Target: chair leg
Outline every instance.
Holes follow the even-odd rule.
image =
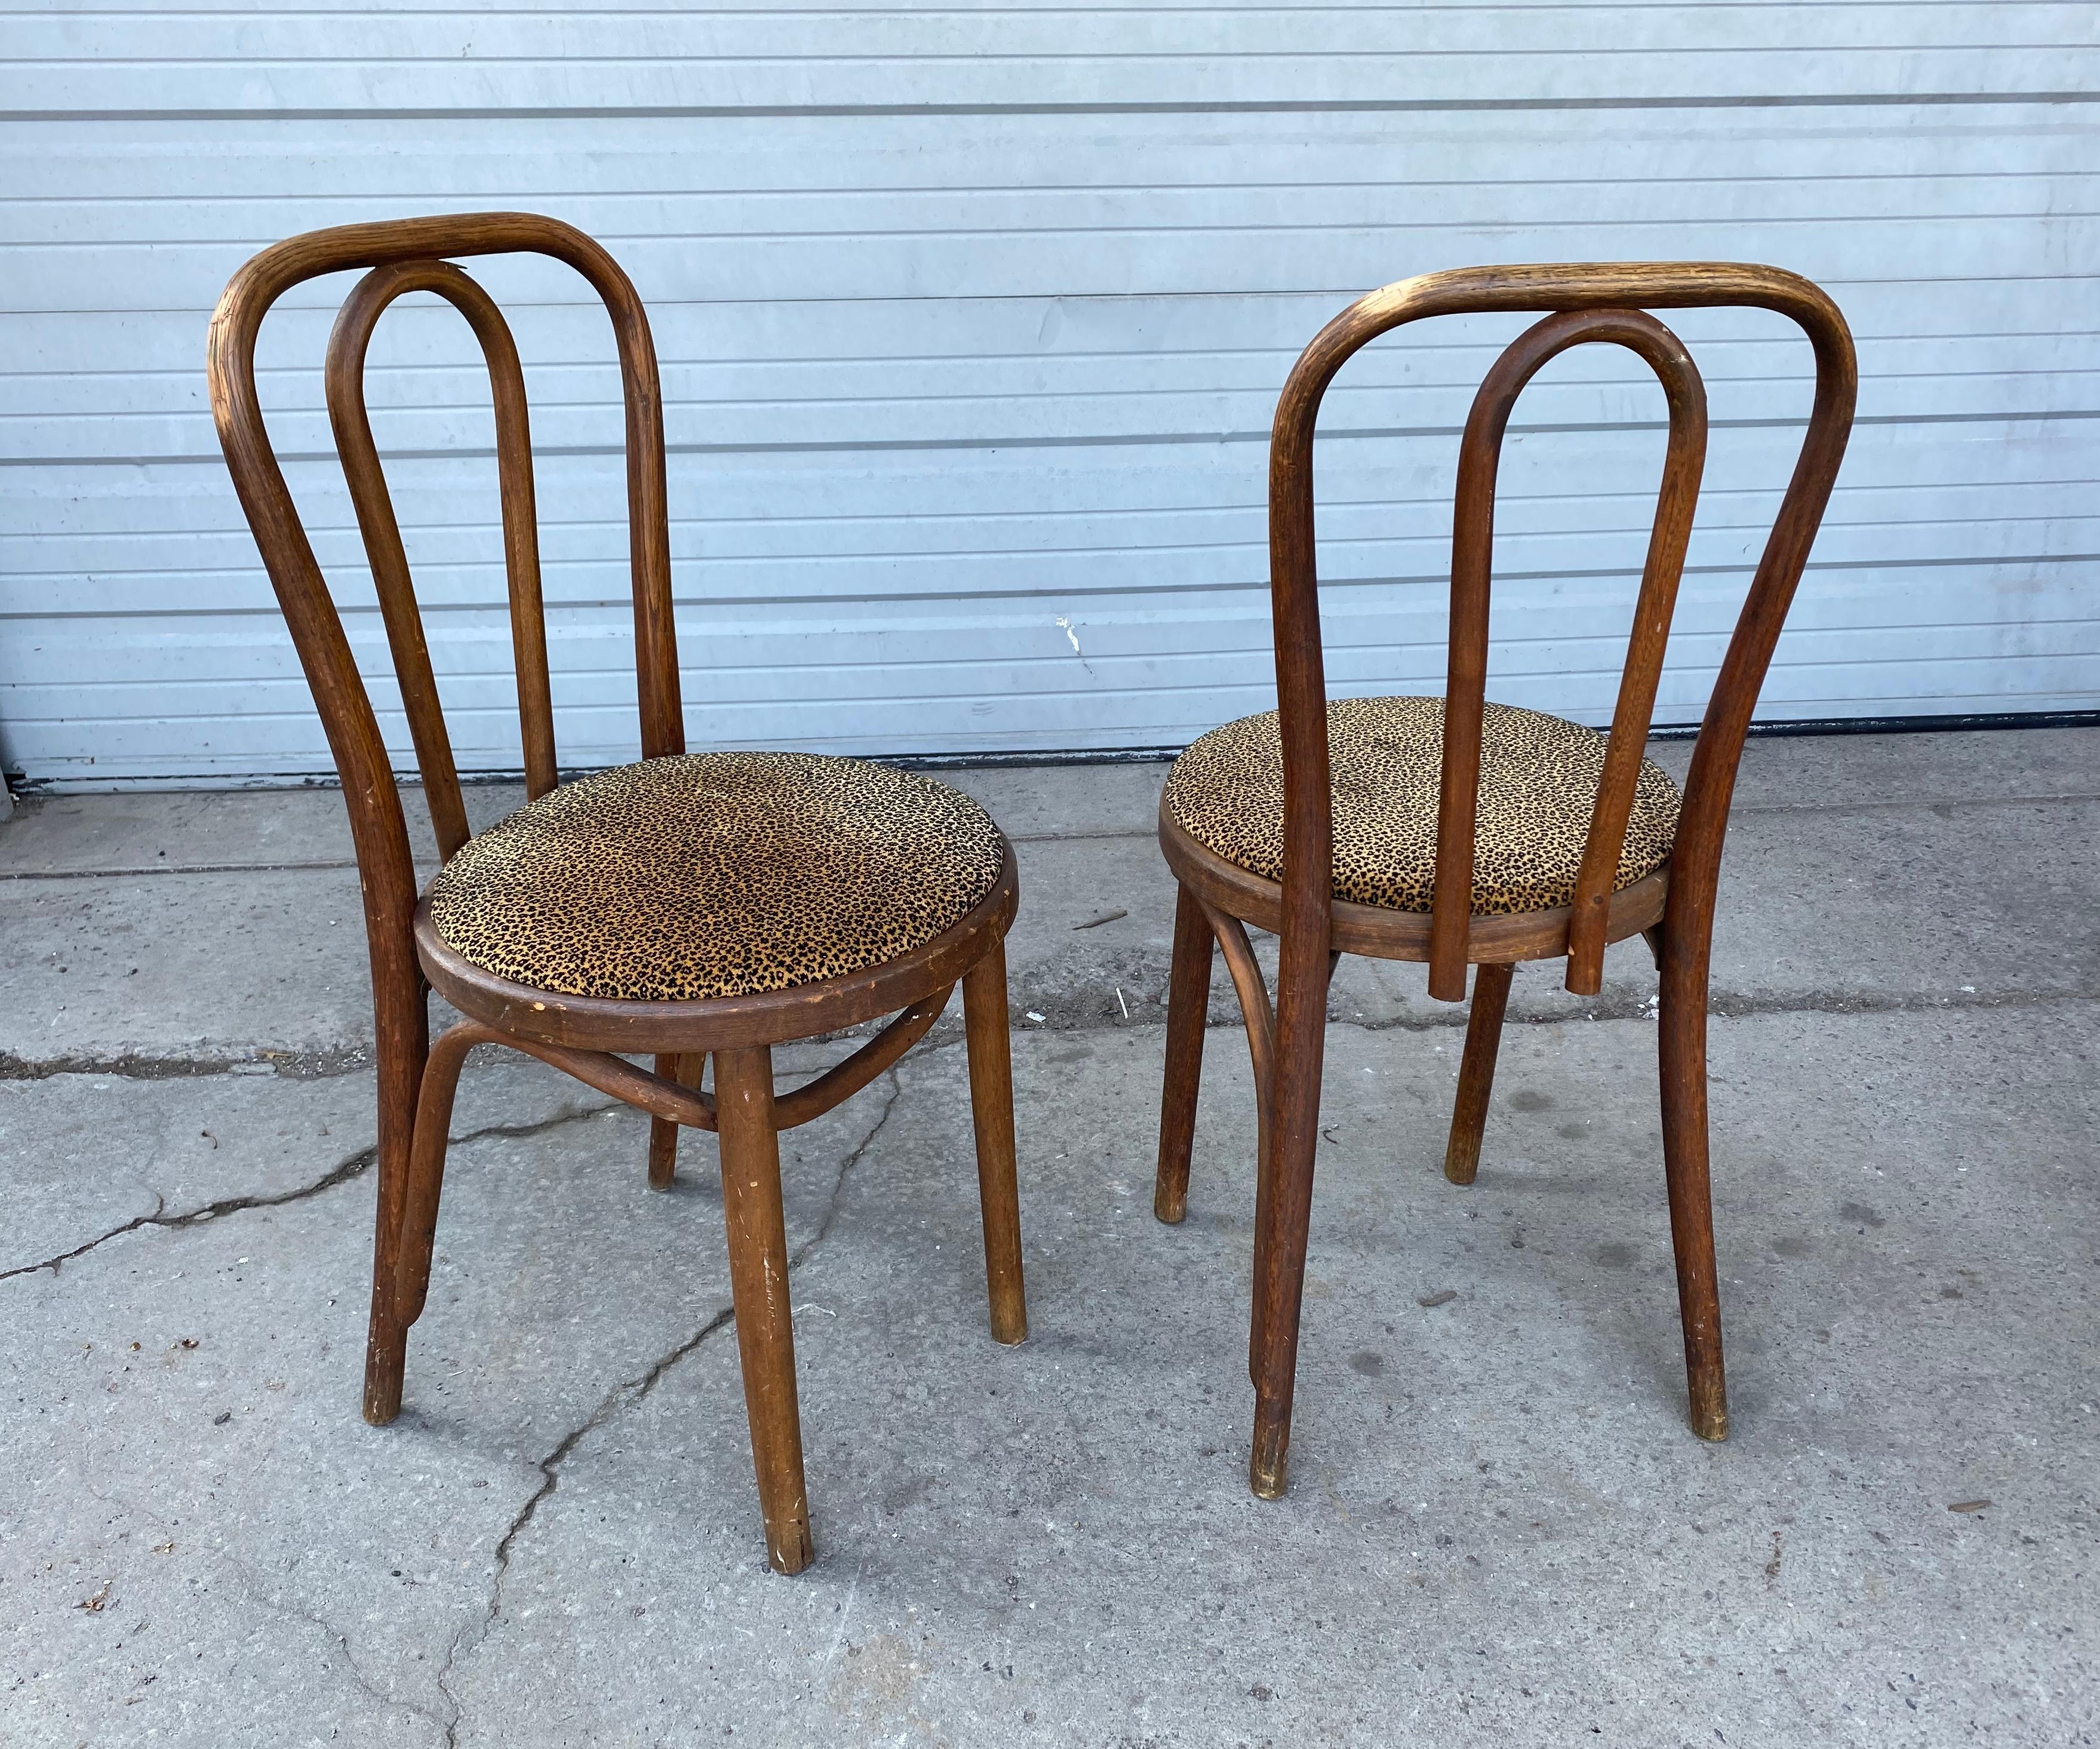
[[[1507,965],[1482,964],[1478,966],[1445,1164],[1445,1177],[1454,1185],[1468,1186],[1475,1181],[1513,968]]]
[[[397,1315],[395,1287],[396,1262],[408,1193],[417,1108],[428,1054],[428,1009],[423,986],[412,974],[394,982],[375,979],[378,1098],[377,1129],[377,1201],[362,1413],[368,1423],[384,1426],[399,1414],[404,1386],[408,1324]]]
[[[806,1567],[813,1555],[796,1391],[790,1291],[770,1048],[750,1046],[716,1053],[716,1084],[725,1212],[736,1326],[753,1458],[770,1564],[779,1573],[792,1575]]]
[[[1706,1062],[1707,984],[1705,955],[1687,955],[1665,936],[1658,1031],[1661,1115],[1666,1179],[1686,1358],[1691,1425],[1701,1438],[1718,1442],[1727,1437],[1728,1424],[1710,1179]]]
[[[1272,1088],[1274,1110],[1267,1150],[1271,1209],[1255,1257],[1255,1317],[1259,1351],[1255,1374],[1256,1409],[1250,1465],[1250,1486],[1260,1498],[1278,1499],[1287,1489],[1290,1433],[1318,1126],[1327,990],[1335,960],[1324,953],[1316,965],[1295,961],[1287,935],[1278,980],[1276,1055]]]
[[[651,1118],[648,1158],[648,1186],[653,1190],[668,1190],[674,1185],[680,1125],[662,1118]],[[655,1074],[687,1087],[698,1087],[704,1072],[705,1053],[659,1053],[655,1059]]]
[[[1161,1111],[1154,1206],[1155,1218],[1167,1224],[1179,1224],[1185,1217],[1206,1030],[1215,937],[1198,903],[1185,886],[1179,889],[1169,990],[1165,1069]]]
[[[971,968],[963,979],[968,1054],[975,1135],[991,1332],[995,1340],[1006,1345],[1021,1344],[1028,1336],[1021,1244],[1005,956],[1003,939]]]
[[[426,1301],[435,1237],[457,1085],[466,1055],[488,1036],[479,1025],[468,1021],[448,1030],[430,1050],[419,1095],[393,1283],[395,1315],[404,1331],[419,1319]]]

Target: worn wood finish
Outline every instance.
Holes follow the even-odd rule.
[[[448,858],[468,840],[468,824],[413,585],[364,400],[363,380],[370,337],[386,308],[409,291],[435,292],[461,311],[481,342],[491,377],[527,788],[538,797],[558,783],[525,388],[514,341],[496,305],[448,258],[532,251],[568,263],[592,284],[612,319],[624,398],[641,753],[651,757],[685,750],[672,612],[662,415],[655,356],[643,307],[624,272],[598,244],[567,225],[532,214],[488,214],[350,226],[292,238],[257,255],[229,283],[212,322],[208,359],[214,411],[228,467],[284,612],[341,774],[363,886],[378,1042],[378,1197],[364,1408],[368,1420],[384,1424],[401,1407],[407,1330],[425,1309],[452,1105],[465,1056],[483,1043],[521,1050],[651,1115],[649,1183],[670,1186],[679,1126],[720,1131],[732,1275],[759,1487],[772,1564],[792,1573],[810,1559],[778,1169],[778,1132],[819,1116],[889,1067],[933,1026],[958,982],[964,983],[994,1332],[1008,1342],[1026,1335],[1005,1011],[1004,939],[1018,907],[1017,877],[1010,845],[995,890],[960,923],[912,952],[860,973],[765,995],[710,1002],[629,1003],[563,997],[491,978],[443,946],[417,894],[399,794],[373,708],[268,437],[255,388],[254,345],[264,315],[286,290],[322,274],[368,269],[340,312],[326,356],[327,402],[375,580],[440,850]],[[771,1046],[895,1016],[847,1060],[777,1099],[771,1084]],[[427,997],[434,985],[466,1017],[430,1046]],[[717,1093],[699,1089],[708,1055],[716,1059]],[[655,1073],[626,1059],[653,1055]]]
[[[1168,1009],[1154,1204],[1154,1217],[1167,1224],[1178,1224],[1185,1218],[1207,1023],[1214,939],[1201,903],[1186,883],[1178,884],[1175,931],[1168,990]]]
[[[1440,1000],[1463,1000],[1473,886],[1474,844],[1488,654],[1494,501],[1500,448],[1510,414],[1521,391],[1546,362],[1575,345],[1611,342],[1633,351],[1653,369],[1665,391],[1670,425],[1660,494],[1604,771],[1592,809],[1592,822],[1570,908],[1567,987],[1583,994],[1599,990],[1608,912],[1703,470],[1707,428],[1703,383],[1679,340],[1661,323],[1640,311],[1607,309],[1562,311],[1534,325],[1502,353],[1478,390],[1461,444],[1454,506],[1449,660],[1429,969],[1429,994]]]
[[[796,1392],[790,1287],[770,1049],[739,1046],[716,1053],[724,1204],[737,1332],[753,1456],[770,1565],[790,1575],[805,1567],[813,1554]]]
[[[415,942],[432,987],[461,1011],[522,1036],[581,1049],[628,1052],[661,1049],[708,1050],[737,1045],[782,1043],[831,1032],[896,1012],[955,983],[1005,934],[1018,906],[1017,868],[1009,845],[995,888],[964,919],[920,948],[875,967],[776,992],[700,1002],[621,1001],[540,992],[487,972],[457,956],[438,938],[425,904],[416,912]]]
[[[1005,957],[1003,940],[975,965],[963,979],[968,1054],[991,1331],[995,1340],[1010,1346],[1026,1340],[1028,1331],[1021,1263]]]
[[[507,580],[527,796],[536,798],[558,783],[527,404],[513,334],[492,298],[463,272],[447,263],[422,260],[376,268],[359,283],[339,311],[327,348],[324,378],[331,425],[374,577],[441,855],[448,859],[467,840],[468,826],[404,545],[370,424],[364,381],[370,339],[385,309],[403,294],[423,290],[443,297],[464,315],[482,347],[491,378]]]
[[[1280,934],[1282,914],[1282,885],[1236,867],[1193,838],[1162,810],[1158,836],[1164,857],[1180,882],[1198,896],[1199,903],[1238,916],[1252,926]],[[1426,961],[1429,956],[1431,920],[1427,913],[1401,912],[1338,899],[1332,902],[1332,951],[1405,961]],[[1564,956],[1572,912],[1569,907],[1537,912],[1473,917],[1467,950],[1474,962],[1511,964]],[[1611,942],[1658,927],[1668,900],[1669,863],[1612,896],[1606,934]]]
[[[674,1119],[652,1115],[647,1164],[647,1184],[652,1190],[668,1190],[675,1184],[679,1124]],[[707,1057],[704,1053],[664,1053],[655,1055],[654,1071],[658,1079],[698,1091],[704,1078]]]
[[[1841,462],[1851,422],[1857,373],[1849,330],[1829,296],[1800,276],[1763,266],[1699,263],[1493,267],[1422,276],[1371,292],[1334,318],[1299,356],[1278,401],[1270,448],[1271,583],[1285,782],[1284,878],[1271,883],[1226,868],[1162,815],[1160,841],[1177,877],[1205,903],[1281,934],[1266,1217],[1258,1246],[1251,1317],[1256,1401],[1250,1481],[1258,1495],[1284,1491],[1317,1128],[1327,987],[1337,951],[1430,961],[1432,995],[1462,997],[1464,967],[1568,955],[1569,988],[1595,990],[1604,943],[1639,932],[1661,943],[1661,1058],[1665,1151],[1696,1431],[1718,1438],[1727,1428],[1710,1213],[1705,1080],[1705,994],[1718,869],[1736,772],[1756,698]],[[1516,390],[1552,352],[1592,339],[1630,346],[1656,369],[1672,410],[1670,449],[1604,776],[1591,802],[1591,829],[1573,903],[1561,911],[1520,920],[1470,916],[1471,828],[1485,662],[1494,451]],[[1314,434],[1321,400],[1340,365],[1376,336],[1426,316],[1492,311],[1546,313],[1490,374],[1468,422],[1454,529],[1453,653],[1440,810],[1439,916],[1368,916],[1332,896],[1331,784],[1319,616],[1313,484]],[[1682,346],[1643,311],[1717,306],[1762,307],[1792,320],[1809,339],[1816,364],[1816,395],[1798,457],[1724,658],[1695,749],[1673,854],[1663,869],[1623,893],[1608,892],[1696,492],[1704,435],[1703,395]]]
[[[1471,1185],[1476,1177],[1513,968],[1507,964],[1482,963],[1475,973],[1473,996],[1445,1162],[1446,1180],[1456,1185]]]

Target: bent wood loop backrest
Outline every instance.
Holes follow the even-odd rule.
[[[1553,311],[1507,348],[1481,384],[1462,439],[1454,523],[1449,651],[1429,969],[1430,994],[1446,1000],[1465,996],[1488,638],[1494,490],[1501,440],[1517,394],[1546,362],[1572,346],[1604,341],[1630,347],[1654,369],[1669,402],[1670,430],[1662,482],[1602,776],[1571,905],[1567,987],[1584,994],[1599,990],[1608,911],[1698,493],[1707,434],[1703,385],[1680,341],[1643,308],[1755,306],[1786,315],[1806,333],[1816,358],[1816,392],[1802,448],[1713,690],[1694,752],[1671,865],[1670,908],[1690,920],[1703,956],[1723,837],[1740,751],[1759,689],[1837,474],[1851,422],[1856,374],[1850,332],[1833,302],[1811,282],[1777,269],[1725,263],[1485,267],[1423,276],[1374,291],[1331,320],[1301,356],[1280,398],[1273,432],[1270,484],[1272,582],[1286,790],[1285,947],[1294,964],[1326,951],[1331,893],[1332,823],[1325,687],[1317,590],[1312,460],[1317,411],[1326,389],[1347,358],[1380,333],[1425,316],[1494,311]]]
[[[602,246],[569,225],[534,214],[487,213],[348,226],[296,236],[254,256],[230,280],[211,321],[207,361],[214,412],[227,465],[297,647],[343,784],[363,881],[375,974],[387,963],[413,972],[414,871],[390,757],[346,634],[271,446],[255,388],[254,345],[264,315],[287,290],[317,276],[369,267],[342,307],[329,341],[325,369],[329,412],[366,547],[441,855],[448,858],[469,837],[463,802],[399,532],[371,431],[362,385],[367,347],[381,314],[406,292],[433,291],[462,312],[483,347],[493,391],[506,566],[528,793],[536,797],[554,787],[556,766],[527,411],[518,356],[508,327],[488,294],[442,257],[533,252],[567,263],[596,289],[612,320],[624,387],[630,546],[643,756],[684,751],[672,609],[663,428],[655,353],[642,304],[626,275]]]

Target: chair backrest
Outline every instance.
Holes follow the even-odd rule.
[[[1293,960],[1326,954],[1331,903],[1332,818],[1325,684],[1318,607],[1312,459],[1320,400],[1339,367],[1371,338],[1432,315],[1551,311],[1509,346],[1482,382],[1462,439],[1454,523],[1449,661],[1429,969],[1429,993],[1443,1000],[1464,997],[1487,651],[1494,493],[1500,444],[1516,395],[1546,361],[1570,347],[1601,341],[1630,347],[1655,370],[1669,402],[1670,430],[1662,482],[1605,760],[1572,904],[1567,987],[1586,994],[1599,989],[1606,924],[1703,470],[1706,431],[1704,386],[1683,346],[1648,309],[1705,307],[1760,307],[1789,316],[1808,337],[1816,363],[1816,391],[1803,444],[1712,691],[1694,751],[1671,864],[1670,908],[1692,933],[1682,939],[1703,958],[1710,943],[1712,899],[1736,769],[1755,703],[1842,460],[1852,418],[1857,373],[1850,333],[1833,303],[1814,284],[1782,270],[1727,263],[1489,267],[1417,276],[1367,294],[1328,324],[1300,356],[1277,404],[1270,454],[1270,540],[1277,669],[1286,782],[1285,949]]]
[[[412,974],[413,865],[390,759],[346,636],[270,443],[255,387],[255,343],[264,316],[287,290],[319,275],[370,268],[344,303],[329,341],[325,370],[329,412],[370,563],[440,853],[448,858],[469,836],[461,788],[400,535],[370,426],[362,383],[368,344],[381,313],[404,293],[430,290],[452,303],[467,320],[484,350],[493,392],[504,538],[527,791],[536,797],[557,781],[528,425],[522,372],[510,329],[488,294],[443,257],[527,253],[549,256],[575,267],[600,295],[611,319],[623,381],[631,563],[642,754],[682,753],[684,741],[673,618],[662,413],[655,355],[643,306],[624,271],[598,243],[571,226],[544,216],[498,212],[338,227],[292,237],[255,255],[229,280],[210,324],[207,362],[214,412],[226,460],[307,676],[343,784],[365,891],[368,926],[375,959],[404,952]]]

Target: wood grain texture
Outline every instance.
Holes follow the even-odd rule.
[[[679,1124],[674,1118],[651,1115],[646,1181],[652,1190],[668,1190],[676,1181]],[[705,1071],[705,1053],[660,1053],[655,1057],[654,1072],[658,1080],[699,1091]]]
[[[1857,391],[1857,370],[1849,330],[1829,296],[1798,275],[1727,262],[1482,267],[1423,276],[1371,292],[1330,320],[1302,354],[1278,401],[1270,447],[1272,597],[1285,782],[1285,871],[1272,912],[1281,939],[1268,1177],[1271,1211],[1258,1248],[1251,1314],[1256,1399],[1249,1481],[1257,1495],[1277,1497],[1287,1486],[1290,1421],[1318,1118],[1327,990],[1337,943],[1326,680],[1319,610],[1312,469],[1314,433],[1325,390],[1344,362],[1375,337],[1425,316],[1482,311],[1612,312],[1601,325],[1568,320],[1541,324],[1515,344],[1515,360],[1479,400],[1467,438],[1474,466],[1464,471],[1454,555],[1453,640],[1473,653],[1452,660],[1454,688],[1476,694],[1475,657],[1484,659],[1491,442],[1533,354],[1591,333],[1635,346],[1672,392],[1674,441],[1650,552],[1648,617],[1636,625],[1631,653],[1638,664],[1654,653],[1653,615],[1673,586],[1696,483],[1696,379],[1666,329],[1621,311],[1726,305],[1767,309],[1789,319],[1807,337],[1817,363],[1817,391],[1801,450],[1722,665],[1692,757],[1663,908],[1661,1049],[1665,1148],[1695,1430],[1717,1438],[1727,1428],[1708,1181],[1704,1046],[1706,981],[1720,851],[1736,767],[1756,698],[1843,455]],[[1433,917],[1427,957],[1449,996],[1451,972],[1476,956],[1470,918],[1455,942],[1447,908],[1440,954]],[[1162,824],[1162,845],[1185,882],[1204,874]],[[1621,709],[1640,717],[1652,694],[1640,676],[1621,687]],[[1583,931],[1610,936],[1617,898]],[[1461,730],[1458,801],[1470,799]],[[1592,818],[1612,806],[1608,773]],[[1652,925],[1652,914],[1626,917],[1629,933]],[[1445,801],[1454,798],[1448,742]]]
[[[1202,903],[1185,883],[1178,883],[1175,930],[1169,977],[1167,1031],[1154,1212],[1165,1224],[1179,1224],[1185,1217],[1198,1100],[1200,1086],[1215,939]]]
[[[1456,1185],[1470,1185],[1476,1180],[1500,1040],[1513,971],[1509,965],[1483,963],[1475,974],[1472,999],[1444,1165],[1445,1179]]]
[[[1003,940],[977,961],[963,979],[968,1055],[991,1332],[995,1340],[1010,1346],[1026,1341],[1028,1333],[1022,1266],[1008,1005],[1007,967]]]
[[[1665,391],[1670,429],[1651,540],[1590,831],[1570,905],[1567,987],[1583,994],[1598,991],[1611,903],[1699,491],[1707,438],[1704,384],[1682,344],[1661,323],[1639,311],[1598,309],[1560,312],[1534,325],[1507,348],[1481,382],[1460,444],[1452,551],[1450,631],[1428,986],[1431,996],[1444,1000],[1464,997],[1482,731],[1488,663],[1496,481],[1503,436],[1520,391],[1548,361],[1573,346],[1608,342],[1631,350],[1653,369]]]
[[[1280,935],[1283,915],[1282,884],[1239,868],[1194,839],[1162,808],[1157,836],[1169,867],[1201,902],[1239,917],[1251,925]],[[1402,912],[1335,899],[1331,905],[1332,939],[1334,950],[1396,961],[1425,962],[1430,958],[1432,919],[1427,912]],[[1572,911],[1564,906],[1542,912],[1472,917],[1467,941],[1469,956],[1474,962],[1511,964],[1565,956]],[[1666,905],[1670,873],[1668,863],[1612,896],[1606,925],[1606,940],[1618,941],[1659,925]]]
[[[716,1053],[724,1202],[737,1335],[753,1456],[770,1561],[774,1570],[792,1575],[806,1566],[813,1553],[796,1389],[790,1287],[770,1049],[739,1045]]]
[[[257,396],[255,338],[273,302],[307,280],[349,268],[368,268],[342,308],[327,350],[327,397],[445,858],[467,841],[468,824],[416,590],[365,400],[365,360],[380,315],[405,294],[434,291],[463,313],[482,346],[494,399],[509,583],[510,632],[529,795],[543,795],[558,782],[529,426],[516,347],[494,300],[443,255],[536,253],[577,268],[603,298],[618,340],[625,431],[639,740],[645,757],[682,752],[685,744],[670,603],[661,405],[649,325],[630,282],[601,247],[569,226],[529,214],[495,214],[350,227],[293,238],[258,254],[228,285],[210,333],[209,382],[226,461],[291,633],[342,778],[364,893],[378,1044],[379,1181],[364,1405],[368,1421],[387,1423],[402,1407],[407,1331],[426,1309],[453,1102],[465,1058],[478,1045],[501,1043],[651,1115],[648,1183],[661,1190],[674,1181],[678,1126],[719,1131],[730,1264],[755,1464],[771,1564],[786,1574],[810,1559],[779,1169],[778,1131],[818,1117],[892,1066],[932,1027],[960,979],[965,991],[994,1335],[1011,1342],[1026,1336],[1002,947],[1019,899],[1010,845],[992,890],[961,922],[908,953],[851,976],[723,1002],[633,1003],[572,999],[496,979],[444,947],[418,894],[399,797],[370,696],[271,444]],[[776,1100],[770,1056],[773,1044],[841,1029],[895,1013],[896,1018],[843,1062]],[[427,1000],[434,982],[465,1017],[430,1046]],[[718,1084],[712,1097],[698,1085],[712,1054]],[[653,1055],[654,1073],[628,1059]]]

